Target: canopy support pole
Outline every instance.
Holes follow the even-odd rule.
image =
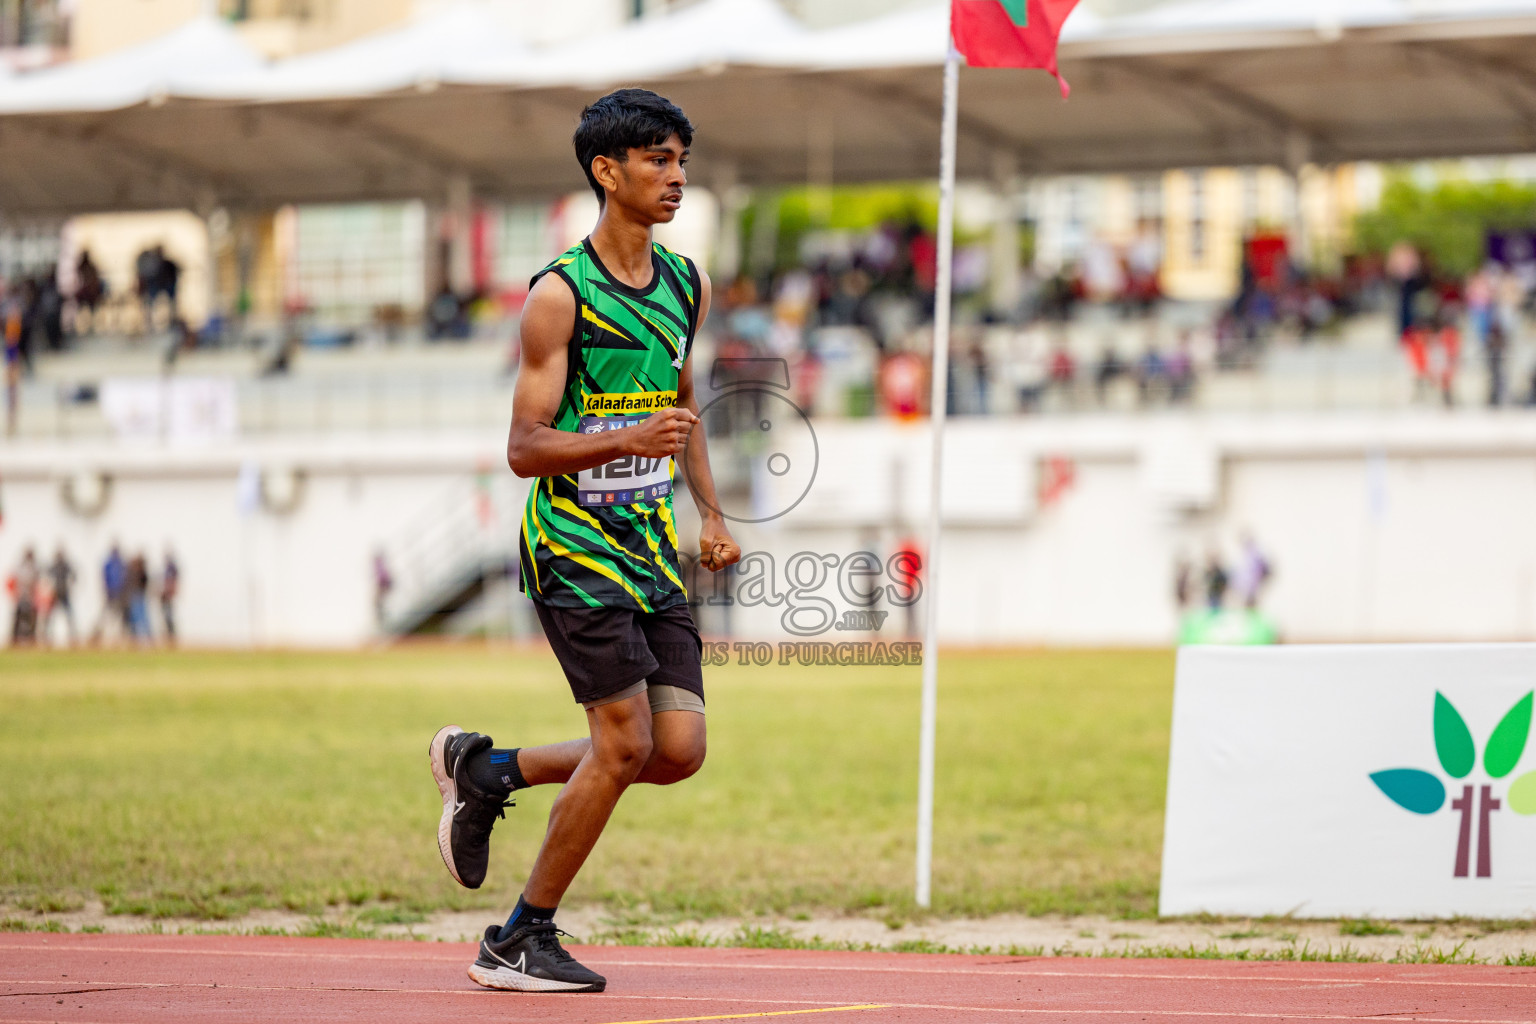
[[[958,106],[959,53],[951,41],[944,68],[944,104],[941,153],[938,253],[930,408],[931,442],[930,505],[926,557],[923,574],[926,579],[926,621],[923,654],[916,874],[916,904],[923,908],[931,907],[931,892],[937,685],[939,584],[943,443],[947,412],[949,348],[950,343]]]

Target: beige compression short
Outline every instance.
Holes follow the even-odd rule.
[[[643,679],[621,691],[595,701],[583,703],[583,707],[589,709],[631,698],[643,692],[647,692],[652,714],[681,710],[705,714],[704,701],[692,691],[676,686],[648,683]]]

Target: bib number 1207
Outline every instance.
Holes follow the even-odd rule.
[[[578,503],[582,506],[611,506],[648,501],[669,495],[672,489],[671,457],[653,459],[635,455],[627,455],[578,474]],[[580,422],[579,433],[592,434],[632,426],[643,421],[646,416],[612,416],[608,417],[586,416]]]

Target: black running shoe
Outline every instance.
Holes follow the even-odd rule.
[[[505,941],[496,941],[501,926],[489,925],[479,947],[479,954],[468,970],[468,976],[478,984],[487,988],[529,992],[603,992],[606,979],[581,965],[561,946],[558,936],[564,934],[552,923],[528,925],[518,929]]]
[[[461,768],[468,757],[493,746],[492,738],[481,734],[463,732],[459,727],[451,725],[438,730],[429,747],[430,766],[444,802],[438,832],[440,854],[451,875],[463,886],[475,890],[484,882],[488,862],[490,834],[497,818],[505,818],[505,808],[515,804],[503,795],[488,793],[479,788]]]

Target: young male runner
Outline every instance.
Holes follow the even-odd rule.
[[[521,324],[522,353],[508,447],[509,466],[521,477],[534,477],[521,532],[521,588],[531,599],[577,701],[585,707],[590,736],[544,747],[497,749],[489,737],[447,725],[433,737],[428,756],[444,802],[438,841],[445,864],[459,883],[476,889],[485,878],[490,830],[517,788],[563,782],[551,811],[546,836],[517,905],[505,924],[488,926],[468,975],[482,986],[523,991],[603,991],[605,979],[576,962],[561,946],[552,919],[559,902],[594,846],[620,796],[632,782],[669,785],[694,775],[706,755],[700,643],[682,583],[671,495],[678,455],[702,519],[701,563],[714,572],[737,561],[741,553],[720,516],[694,393],[690,349],[710,304],[710,281],[692,262],[652,242],[652,227],[672,220],[680,204],[693,127],[678,107],[646,90],[625,88],[586,108],[573,140],[578,158],[602,207],[593,233],[535,277]]]

